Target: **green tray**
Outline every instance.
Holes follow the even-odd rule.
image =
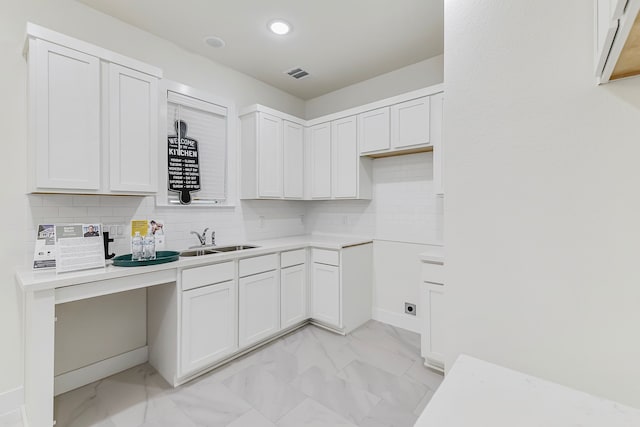
[[[129,267],[133,267],[153,265],[177,261],[179,258],[180,253],[176,251],[157,251],[156,255],[156,259],[152,260],[148,260],[136,261],[132,260],[132,254],[129,254],[118,256],[113,259],[113,266]]]

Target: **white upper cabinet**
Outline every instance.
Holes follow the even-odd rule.
[[[283,168],[284,190],[284,198],[291,199],[302,199],[304,196],[304,128],[299,124],[284,120],[283,125]]]
[[[344,119],[338,120],[331,122],[332,160],[332,193],[335,198],[353,198],[357,197],[358,178],[358,167],[359,157],[357,145],[357,138],[356,117],[352,116]]]
[[[431,148],[430,95],[401,102],[393,103],[389,106],[365,112],[358,115],[358,138],[361,155],[368,155],[374,157],[382,157],[410,152],[427,151]]]
[[[30,151],[32,174],[32,186],[41,189],[66,189],[96,191],[100,189],[101,160],[100,127],[100,60],[96,57],[42,40],[32,40],[29,51],[30,89],[30,128],[32,140]]]
[[[307,143],[308,143],[309,191],[311,199],[370,199],[372,191],[371,180],[371,159],[358,156],[357,122],[356,115],[315,125],[308,128]]]
[[[436,144],[441,142],[441,101],[444,85],[436,85],[310,120],[303,120],[261,105],[253,105],[241,110],[241,199],[269,198],[313,200],[372,199],[372,158],[427,151],[431,151]]]
[[[365,112],[358,115],[358,141],[360,149],[360,153],[363,154],[390,149],[390,111],[389,107],[385,107],[374,110]]]
[[[151,193],[156,192],[158,137],[158,78],[115,64],[109,64],[109,142],[110,190],[117,191],[147,192]]]
[[[304,195],[304,128],[299,119],[265,107],[259,106],[241,115],[241,199],[302,199]]]
[[[313,126],[308,129],[308,143],[310,158],[310,195],[312,199],[319,198],[331,198],[331,163],[332,159],[331,152],[331,123],[323,123],[318,125]]]
[[[258,137],[260,142],[257,147],[258,153],[258,194],[260,197],[275,198],[282,197],[283,193],[282,150],[282,119],[263,113],[259,113],[258,118]]]
[[[422,97],[417,99],[408,101],[391,106],[390,112],[391,124],[391,147],[395,149],[399,149],[424,145],[428,145],[430,141],[430,106],[429,97]]]
[[[605,83],[614,80],[640,74],[640,58],[637,54],[640,44],[640,21],[639,17],[640,7],[640,0],[595,0],[596,30],[596,75],[599,83]]]
[[[29,179],[31,192],[104,194],[151,194],[157,190],[158,110],[158,79],[162,76],[159,69],[90,44],[28,23],[29,101]]]

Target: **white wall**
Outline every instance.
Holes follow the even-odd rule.
[[[593,69],[593,2],[584,0],[556,1],[469,0],[445,3],[445,71],[446,93],[444,133],[447,147],[445,174],[447,189],[445,209],[447,337],[446,361],[448,368],[459,353],[466,353],[640,408],[640,271],[638,267],[640,232],[639,161],[640,77],[596,87]]]
[[[440,83],[443,81],[443,54],[399,69],[346,87],[324,95],[305,101],[306,119],[311,119],[364,104]]]
[[[295,234],[305,231],[298,216],[304,212],[304,205],[293,203],[247,202],[234,209],[210,209],[174,210],[169,208],[155,209],[151,198],[44,196],[26,196],[26,136],[27,132],[26,93],[27,66],[22,54],[27,20],[163,68],[165,78],[178,81],[226,99],[240,107],[259,102],[291,114],[304,116],[304,101],[294,97],[247,76],[187,52],[170,43],[93,10],[72,0],[24,0],[19,1],[2,1],[0,20],[0,47],[3,57],[0,73],[0,91],[3,95],[0,105],[0,125],[5,143],[5,162],[0,170],[3,229],[0,245],[0,340],[0,392],[21,386],[23,381],[22,360],[21,307],[20,294],[14,279],[15,266],[27,264],[31,255],[36,223],[54,221],[127,222],[132,218],[150,215],[165,219],[168,225],[170,246],[178,248],[195,241],[188,231],[209,226],[216,230],[219,242],[259,238],[282,234]],[[91,332],[84,337],[90,344]],[[76,363],[83,362],[79,356]]]

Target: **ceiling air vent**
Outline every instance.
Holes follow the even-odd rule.
[[[310,75],[309,74],[308,72],[299,67],[296,67],[289,70],[286,70],[285,73],[292,77],[296,79],[301,79],[306,77]]]

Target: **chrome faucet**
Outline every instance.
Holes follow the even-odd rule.
[[[200,242],[201,246],[205,246],[206,244],[206,234],[209,229],[210,228],[205,228],[202,234],[199,233],[195,231],[194,231],[189,232],[196,235]]]
[[[216,245],[215,236],[216,232],[214,231],[212,231],[211,236],[211,245],[214,246]]]

